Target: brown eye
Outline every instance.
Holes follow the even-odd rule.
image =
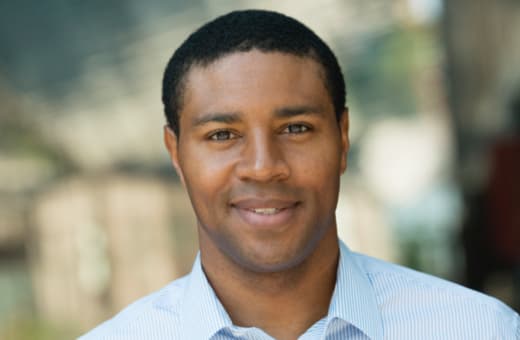
[[[309,127],[303,124],[289,124],[284,130],[285,133],[296,134],[303,133],[309,131],[310,129]]]
[[[237,135],[229,131],[225,130],[221,130],[214,133],[209,136],[209,139],[216,141],[223,141],[233,139],[237,137]]]

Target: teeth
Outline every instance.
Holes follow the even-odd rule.
[[[275,214],[280,210],[276,208],[258,208],[256,209],[252,209],[255,213],[265,215],[270,215]]]

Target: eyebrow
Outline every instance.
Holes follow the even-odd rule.
[[[201,116],[193,118],[192,123],[193,127],[201,126],[208,123],[215,122],[219,123],[232,124],[241,121],[240,114],[235,112],[217,112],[213,113],[205,114]]]
[[[195,127],[201,126],[213,122],[218,123],[231,124],[236,123],[242,121],[240,112],[215,112],[213,113],[204,114],[198,117],[192,118],[192,126]],[[289,118],[302,115],[321,115],[324,111],[321,107],[317,106],[295,106],[291,107],[286,107],[280,108],[275,110],[275,116],[278,118]]]
[[[275,110],[276,117],[281,118],[290,118],[295,116],[306,115],[322,115],[324,112],[323,108],[316,106],[296,106],[292,107],[285,107]]]

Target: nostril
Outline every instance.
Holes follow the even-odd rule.
[[[290,168],[286,161],[280,157],[275,158],[270,156],[271,157],[265,157],[243,158],[237,169],[238,176],[242,179],[247,180],[264,181],[281,180],[287,178],[290,173]]]

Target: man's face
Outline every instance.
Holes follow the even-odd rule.
[[[257,272],[273,272],[295,267],[309,256],[324,239],[326,233],[336,233],[335,215],[339,186],[339,178],[346,166],[348,117],[345,111],[338,127],[331,99],[324,85],[322,67],[312,59],[279,53],[265,53],[254,50],[250,52],[238,52],[221,58],[205,67],[194,66],[187,75],[182,109],[179,115],[180,137],[176,138],[170,130],[165,129],[165,140],[175,166],[186,188],[198,219],[199,237],[201,252],[217,251],[218,255],[245,269]]]

